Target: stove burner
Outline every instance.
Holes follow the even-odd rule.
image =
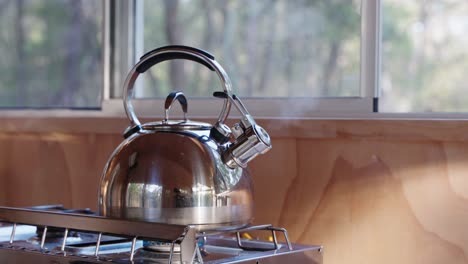
[[[79,214],[91,215],[95,215],[97,214],[90,209],[91,208],[77,209],[67,209],[62,205],[43,205],[39,206],[35,206],[26,208],[24,209],[29,209],[33,210],[42,211],[47,210],[45,211],[58,212],[68,213]]]
[[[171,251],[171,249],[172,243],[168,242],[150,241],[143,241],[143,249],[145,250],[162,253],[170,253]],[[174,245],[173,252],[176,253],[180,252],[180,245]]]
[[[45,210],[53,212],[58,212],[74,214],[95,215],[97,214],[88,208],[82,209],[68,209],[61,205],[44,205],[42,206],[37,206],[29,207],[28,209],[36,210],[40,211],[41,210]],[[65,230],[64,228],[48,227],[47,230],[47,241],[55,239],[59,239],[63,238]],[[36,230],[36,238],[31,238],[32,241],[38,240],[40,241],[43,235],[44,227],[38,226]],[[68,237],[72,237],[77,238],[79,237],[79,232],[73,230],[69,230]]]

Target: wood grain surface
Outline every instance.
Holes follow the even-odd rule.
[[[460,132],[467,129],[467,123],[439,123],[426,121],[419,126],[408,121],[389,121],[378,123],[374,126],[368,122],[346,120],[342,121],[309,121],[302,127],[297,124],[293,125],[295,132],[289,135],[278,132],[273,138],[273,150],[253,161],[250,167],[255,186],[256,213],[255,224],[270,223],[287,228],[294,243],[321,244],[325,247],[324,259],[326,264],[395,263],[468,263],[468,135]],[[102,133],[0,132],[0,204],[11,206],[27,206],[43,204],[63,204],[67,207],[96,209],[98,184],[103,167],[111,152],[121,141],[120,135]]]

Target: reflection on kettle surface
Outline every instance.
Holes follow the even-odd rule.
[[[158,185],[153,184],[139,183],[129,183],[127,187],[126,198],[126,204],[131,207],[161,207],[161,200],[162,194],[161,196],[162,187]]]
[[[123,217],[132,219],[179,224],[206,224],[225,223],[231,225],[243,225],[251,220],[253,207],[251,182],[246,169],[238,168],[232,169],[222,163],[218,149],[212,144],[204,144],[199,141],[200,137],[190,132],[177,133],[164,132],[129,137],[116,151],[107,169],[110,173],[105,175],[102,186],[109,186],[108,190],[101,190],[102,198],[105,206],[101,208],[101,213],[114,217]],[[195,214],[193,208],[198,208]]]

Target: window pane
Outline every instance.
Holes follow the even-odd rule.
[[[214,54],[233,81],[235,92],[244,97],[315,97],[360,96],[359,80],[360,72],[360,1],[340,0],[293,1],[277,0],[252,1],[246,0],[233,1],[183,0],[177,1],[147,0],[144,4],[144,50],[148,51],[156,47],[171,44],[187,45],[201,48]],[[156,97],[165,96],[170,90],[181,89],[193,96],[208,96],[214,91],[220,89],[217,77],[206,69],[191,62],[170,61],[162,63],[152,70],[145,78],[142,91],[137,93],[139,97]]]
[[[468,91],[468,76],[466,72],[468,65],[468,14],[468,2],[456,0],[429,0],[423,1],[383,0],[383,30],[381,92],[381,110],[390,112],[468,111],[468,99],[466,95]]]
[[[0,41],[0,107],[94,107],[100,106],[100,102],[103,78],[102,69],[102,44],[101,35],[102,5],[101,1],[66,0],[5,0],[0,2],[0,22],[1,26]]]

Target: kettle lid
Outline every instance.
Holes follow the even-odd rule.
[[[145,132],[168,131],[190,131],[211,130],[212,125],[207,123],[192,121],[187,119],[188,103],[186,98],[184,94],[180,91],[176,91],[169,94],[166,99],[165,104],[165,111],[164,120],[157,122],[151,122],[127,128],[124,134],[125,139],[136,132],[140,132],[145,133]],[[174,101],[178,101],[182,108],[184,116],[184,120],[169,120],[169,111]]]

